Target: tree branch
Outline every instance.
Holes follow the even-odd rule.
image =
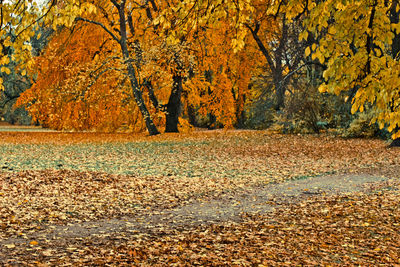
[[[132,37],[136,34],[135,33],[133,22],[132,15],[130,14],[129,13],[127,17],[128,19],[128,24]]]
[[[105,30],[111,37],[119,43],[120,43],[121,39],[120,39],[111,32],[106,26],[99,22],[91,20],[85,18],[77,17],[76,19],[75,17],[75,21],[82,21],[94,24],[99,26]]]
[[[116,0],[111,0],[111,2],[115,5],[113,6],[117,7],[118,10],[120,8],[120,4],[118,4]]]
[[[36,23],[40,21],[42,19],[48,15],[51,10],[55,5],[57,1],[56,0],[52,0],[51,3],[51,4],[48,10],[41,16],[29,25],[23,29],[16,35],[15,39],[17,39],[19,36],[20,35],[26,30],[31,27]]]
[[[270,67],[272,72],[275,72],[276,68],[271,56],[261,40],[257,34],[260,28],[260,24],[261,23],[257,22],[254,30],[248,23],[244,24],[250,31],[259,48],[265,57]]]
[[[279,83],[279,87],[282,87],[284,82],[288,79],[293,75],[299,71],[299,70],[308,65],[315,65],[323,67],[326,67],[320,63],[312,62],[305,62],[294,70],[290,72],[286,75],[285,76]],[[293,94],[292,91],[291,93]]]
[[[157,97],[155,96],[154,89],[150,80],[146,79],[145,79],[143,83],[143,85],[146,89],[147,88],[149,94],[149,98],[152,104],[156,109],[158,111],[160,111],[160,109],[163,111],[165,111],[165,106],[159,104]]]

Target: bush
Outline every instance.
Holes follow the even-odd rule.
[[[262,77],[254,77],[251,85],[252,91],[252,95],[247,100],[245,106],[245,120],[244,124],[245,128],[260,130],[266,129],[270,127],[274,121],[275,110],[273,109],[274,105],[274,93],[272,84],[269,78],[261,76]]]
[[[303,88],[297,91],[289,97],[286,109],[286,112],[289,119],[292,119],[293,123],[293,127],[294,133],[298,132],[303,133],[319,133],[322,124],[321,121],[322,116],[321,115],[322,98],[320,94],[316,88],[310,87],[312,88]]]
[[[351,103],[343,100],[348,96],[344,93],[338,96],[330,94],[321,94],[318,90],[318,85],[322,80],[319,73],[314,73],[315,78],[311,77],[300,76],[295,83],[289,83],[285,101],[285,108],[280,111],[274,111],[274,105],[276,96],[271,77],[267,75],[261,75],[253,78],[251,84],[253,95],[248,99],[246,107],[246,118],[245,127],[255,129],[264,129],[268,128],[283,133],[318,133],[324,129],[347,129],[355,117],[351,112]]]
[[[367,138],[376,137],[389,138],[389,133],[385,130],[380,130],[378,125],[375,123],[370,123],[375,115],[374,109],[369,109],[364,112],[355,114],[355,117],[350,124],[348,128],[344,128],[338,131],[342,137],[349,138]]]

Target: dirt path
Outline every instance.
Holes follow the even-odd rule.
[[[0,122],[0,132],[57,132],[57,131],[45,128],[43,128],[40,126],[32,126],[34,125],[29,126],[21,125],[15,125],[4,122]]]
[[[280,205],[288,203],[294,203],[314,195],[322,195],[343,194],[355,192],[367,192],[386,185],[390,182],[389,178],[365,174],[355,175],[335,175],[315,177],[276,184],[270,184],[263,187],[249,189],[240,193],[228,195],[223,198],[211,200],[207,202],[196,202],[169,210],[150,210],[136,216],[114,219],[110,219],[73,224],[65,226],[49,226],[44,229],[20,238],[10,238],[6,240],[0,241],[0,256],[2,248],[8,244],[27,244],[31,240],[42,240],[48,242],[60,240],[73,240],[96,236],[111,237],[125,233],[157,233],[164,230],[188,228],[200,225],[232,221],[240,222],[242,213],[266,213]]]

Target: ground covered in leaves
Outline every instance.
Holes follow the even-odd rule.
[[[329,136],[286,136],[257,131],[215,131],[147,137],[143,135],[45,132],[0,133],[0,169],[0,226],[0,263],[5,264],[47,264],[56,265],[72,263],[84,265],[91,264],[183,264],[216,265],[237,263],[247,265],[342,264],[372,264],[377,262],[390,265],[399,264],[400,201],[396,179],[400,178],[399,148],[389,149],[382,140],[340,139]],[[313,196],[298,202],[279,206],[275,211],[264,214],[243,216],[241,223],[228,222],[195,227],[158,230],[154,232],[131,231],[118,233],[101,233],[80,238],[67,236],[62,239],[39,238],[41,232],[56,226],[110,219],[126,218],[186,205],[195,202],[230,197],[235,192],[244,192],[250,188],[293,179],[300,179],[334,173],[368,173],[394,178],[394,182],[370,193],[357,193],[339,196]]]
[[[299,265],[360,266],[376,266],[380,264],[397,267],[400,263],[400,215],[399,211],[400,202],[399,187],[395,186],[396,191],[381,191],[368,195],[362,194],[358,195],[334,197],[314,197],[294,205],[285,206],[265,215],[245,217],[243,223],[227,223],[186,230],[164,231],[151,235],[136,234],[118,235],[108,239],[88,238],[70,243],[69,252],[56,257],[50,253],[56,253],[55,249],[41,251],[37,247],[31,249],[39,262],[49,261],[55,265],[71,263],[82,265],[91,264],[129,265],[134,264],[157,265],[204,265],[219,266],[223,265],[250,266],[294,266]]]

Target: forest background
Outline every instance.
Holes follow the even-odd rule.
[[[53,1],[39,3],[32,1],[1,1],[1,82],[3,89],[0,104],[3,119],[9,123],[36,124],[59,130],[90,130],[106,132],[135,132],[147,130],[150,135],[158,134],[164,127],[166,132],[191,131],[194,127],[270,129],[283,133],[318,133],[322,130],[334,129],[335,133],[347,137],[378,136],[395,139],[399,136],[399,74],[398,53],[400,49],[399,1],[296,1],[245,0],[229,1],[220,0],[210,1],[158,1],[154,0],[136,1]]]

